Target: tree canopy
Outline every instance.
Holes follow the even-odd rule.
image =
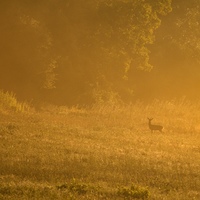
[[[167,55],[165,51],[171,48],[177,50],[199,62],[198,27],[199,18],[198,1],[194,0],[190,4],[185,1],[172,0],[75,0],[45,0],[41,1],[19,0],[0,1],[1,40],[0,55],[0,65],[1,70],[0,77],[0,85],[2,89],[13,91],[20,97],[24,99],[32,100],[48,101],[54,103],[71,105],[76,104],[87,104],[95,101],[95,98],[104,99],[112,98],[113,95],[117,95],[126,100],[131,100],[133,94],[135,94],[135,88],[139,86],[144,85],[142,76],[153,73],[148,73],[153,67],[159,65],[165,69],[166,67],[159,62]],[[138,75],[142,73],[146,74],[138,77]]]

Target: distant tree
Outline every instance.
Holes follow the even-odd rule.
[[[26,95],[30,93],[28,96],[37,96],[39,92],[47,99],[67,104],[88,103],[92,98],[93,91],[97,89],[114,91],[118,93],[128,86],[133,73],[132,69],[150,70],[152,67],[149,61],[149,45],[153,45],[155,38],[155,31],[160,25],[162,16],[168,14],[171,10],[171,0],[86,0],[57,0],[29,1],[25,0],[13,1],[9,1],[1,2],[1,21],[3,25],[1,28],[5,39],[1,38],[3,44],[1,57],[3,58],[1,62],[4,72],[1,76],[10,75],[10,89],[16,88],[17,92]],[[50,91],[45,89],[54,89]],[[32,95],[33,91],[36,95]]]
[[[52,54],[52,39],[51,34],[42,20],[42,18],[39,19],[36,13],[37,11],[31,2],[22,0],[16,1],[6,1],[1,1],[0,5],[1,9],[0,17],[1,25],[1,43],[0,52],[1,50],[0,59],[1,66],[0,83],[2,89],[13,91],[20,97],[24,99],[33,99],[38,98],[43,91],[43,88],[48,89],[55,88],[56,75],[54,71],[57,65],[56,62],[57,57]]]
[[[145,92],[152,98],[176,98],[186,96],[192,99],[200,99],[197,90],[199,84],[200,72],[200,48],[199,37],[200,31],[199,27],[200,17],[200,13],[199,9],[200,5],[200,1],[198,0],[185,1],[181,0],[172,0],[172,11],[164,18],[162,18],[162,22],[160,27],[155,33],[156,39],[154,43],[150,48],[151,52],[151,62],[155,67],[150,73],[143,77],[144,76],[137,76],[137,71],[135,74],[137,87],[139,95],[146,97]],[[140,77],[140,81],[136,78]]]
[[[86,98],[91,98],[92,91],[97,89],[121,92],[120,90],[126,90],[128,85],[130,86],[128,79],[131,79],[133,69],[151,70],[152,66],[149,62],[149,45],[152,45],[155,39],[155,31],[159,26],[161,22],[161,16],[165,15],[171,11],[171,0],[158,1],[145,1],[139,0],[135,1],[129,0],[108,0],[84,1],[80,0],[78,1],[68,1],[68,4],[63,4],[62,10],[62,14],[56,15],[61,23],[58,29],[54,29],[54,23],[50,28],[54,32],[55,36],[59,34],[60,38],[54,40],[56,47],[61,54],[61,64],[57,73],[61,75],[58,81],[58,91],[70,91],[73,95],[67,99],[75,97],[73,102]]]
[[[174,12],[178,13],[180,14],[176,16],[175,24],[176,34],[172,36],[174,42],[179,46],[182,51],[184,51],[186,56],[194,59],[194,61],[199,63],[200,65],[200,43],[199,39],[200,31],[199,27],[200,23],[200,2],[197,0],[193,0],[189,2],[185,2],[185,1],[182,2],[174,0]]]
[[[162,42],[162,45],[170,46],[174,48],[174,53],[178,53],[176,52],[179,51],[179,53],[184,55],[184,57],[193,58],[195,62],[199,62],[200,45],[199,37],[200,31],[199,27],[200,17],[200,2],[197,0],[186,1],[178,0],[173,0],[172,5],[172,11],[168,17],[164,19],[163,24],[163,25],[159,31],[159,34],[157,35],[159,42]]]

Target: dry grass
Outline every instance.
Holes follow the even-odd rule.
[[[2,115],[0,126],[0,136],[1,140],[0,151],[0,199],[99,199],[133,199],[137,197],[119,191],[135,192],[130,189],[132,184],[139,186],[138,192],[141,199],[148,197],[143,195],[142,190],[150,193],[149,200],[179,200],[200,199],[200,132],[199,128],[200,122],[199,103],[193,104],[182,99],[166,102],[156,100],[149,105],[145,105],[139,102],[132,105],[97,105],[89,109],[72,108],[48,106],[39,113],[31,113],[25,116],[18,114],[14,116]],[[154,117],[154,123],[162,124],[165,128],[164,133],[155,132],[151,133],[148,127],[147,117]]]
[[[0,91],[0,113],[9,114],[7,113],[13,112],[26,113],[31,111],[31,107],[25,102],[19,102],[16,98],[14,93],[10,92],[5,92],[1,90]]]

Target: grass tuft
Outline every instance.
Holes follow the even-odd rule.
[[[118,188],[118,192],[117,192],[119,196],[123,197],[125,199],[144,199],[142,200],[149,198],[150,194],[149,190],[146,188],[134,185],[133,183],[130,187],[120,187]]]
[[[22,103],[18,101],[17,100],[15,94],[11,92],[5,92],[1,90],[0,91],[0,112],[3,113],[12,112],[16,112],[21,113],[30,112],[31,108],[27,103],[23,102]]]

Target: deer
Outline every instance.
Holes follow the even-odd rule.
[[[149,121],[149,128],[151,131],[152,133],[155,129],[155,132],[157,130],[161,132],[162,132],[163,126],[159,125],[154,125],[150,122],[154,119],[152,118],[147,118]]]

